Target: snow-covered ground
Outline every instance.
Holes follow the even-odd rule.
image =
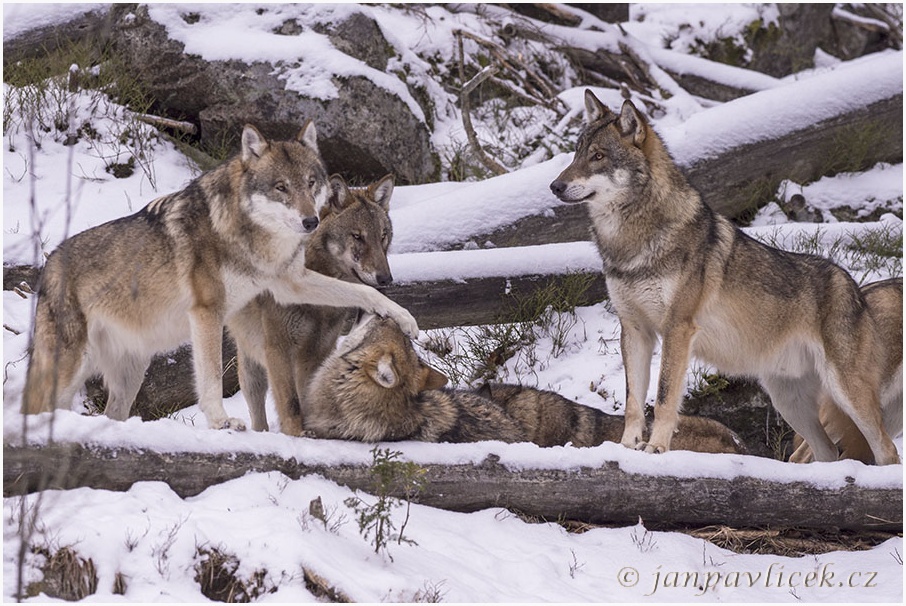
[[[87,489],[4,499],[3,598],[11,601],[16,593],[19,526],[23,512],[39,514],[33,543],[54,549],[69,546],[96,565],[99,582],[93,601],[203,601],[194,572],[200,546],[236,555],[242,579],[264,570],[265,601],[316,601],[303,582],[302,568],[318,573],[355,601],[415,601],[437,596],[448,602],[613,601],[903,601],[902,539],[892,539],[868,551],[798,557],[739,555],[679,533],[649,532],[643,525],[570,534],[557,524],[530,524],[499,508],[463,515],[414,505],[405,535],[416,543],[393,544],[380,556],[359,533],[353,511],[344,504],[352,491],[314,476],[295,481],[272,473],[254,474],[209,489],[196,497],[180,500],[165,483],[140,483],[124,494]],[[65,146],[59,133],[44,133],[36,149],[19,121],[4,133],[3,242],[4,263],[34,263],[67,236],[137,210],[157,195],[180,189],[198,173],[168,142],[154,142],[151,164],[120,180],[104,170],[114,158],[128,154],[116,136],[129,116],[101,96],[86,92],[70,98],[74,125],[88,120],[105,139]],[[781,129],[867,96],[902,87],[903,54],[890,52],[780,80],[703,62],[685,54],[693,40],[777,14],[771,5],[638,5],[626,27],[638,49],[691,70],[712,70],[725,80],[742,79],[758,94],[711,108],[688,96],[675,95],[655,123],[678,160],[742,141],[764,128]],[[512,250],[483,248],[441,253],[429,251],[558,205],[547,186],[571,159],[560,153],[491,180],[397,187],[391,204],[395,233],[390,264],[398,281],[560,272],[601,267],[593,245],[582,242]],[[372,445],[296,438],[276,433],[276,412],[270,406],[271,433],[209,431],[197,406],[160,421],[120,423],[74,411],[23,419],[19,412],[34,299],[4,290],[3,442],[67,440],[162,451],[271,453],[312,463],[369,463]],[[671,452],[656,458],[611,444],[589,449],[494,443],[446,444],[395,443],[389,446],[417,464],[479,462],[492,453],[510,468],[576,468],[614,461],[630,472],[728,478],[752,476],[838,487],[849,481],[872,487],[902,487],[903,466],[880,468],[847,461],[801,466],[748,456]],[[868,282],[900,272],[899,265],[867,266],[844,246],[856,236],[881,230],[902,234],[902,221],[892,213],[868,223],[838,223],[828,211],[841,205],[871,213],[902,210],[902,164],[805,184],[784,183],[778,198],[801,192],[828,223],[791,224],[775,204],[763,209],[747,232],[787,248],[807,240]],[[549,337],[541,337],[530,360],[517,356],[503,369],[501,378],[551,389],[579,402],[619,414],[625,398],[617,318],[602,304],[580,309],[558,356]],[[198,53],[213,58],[273,58],[296,50],[268,45],[274,12],[262,19],[253,5],[160,5],[151,12]],[[417,68],[426,51],[450,52],[455,27],[483,27],[474,14],[448,14],[440,7],[427,8],[427,18],[371,5],[361,9],[377,19],[389,41],[406,50],[402,60]],[[52,21],[67,6],[4,5],[4,34]],[[611,27],[586,18],[603,31],[550,28],[576,45],[612,45]],[[374,76],[364,64],[351,64],[315,36],[310,40],[335,70]],[[288,84],[331,95],[326,74],[311,70],[287,75]],[[346,14],[355,6],[279,6],[277,17]],[[320,496],[333,524],[323,525],[307,516],[309,502]],[[31,554],[24,565],[24,583],[39,579],[41,556]],[[225,402],[229,415],[249,419],[241,393]],[[442,116],[435,137],[456,136],[456,115]],[[574,112],[581,112],[581,88],[560,94]],[[255,34],[258,44],[233,45],[237,31]],[[178,14],[190,10],[204,15],[189,28]],[[126,577],[126,595],[112,593],[116,575]],[[619,92],[598,90],[612,107],[621,101]],[[840,91],[826,106],[815,104],[829,90]],[[673,39],[672,51],[661,48],[664,37]],[[381,74],[375,82],[395,87]]]

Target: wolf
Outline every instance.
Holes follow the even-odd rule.
[[[304,426],[307,434],[315,437],[367,441],[415,440],[433,442],[465,442],[497,439],[507,442],[525,441],[524,432],[498,407],[475,395],[460,407],[437,390],[447,383],[447,377],[426,364],[418,357],[410,340],[393,321],[366,317],[350,333],[336,351],[325,360],[310,382],[306,396],[307,405]]]
[[[604,442],[620,442],[624,422],[622,418],[572,401],[554,392],[516,385],[496,384],[487,384],[478,392],[499,406],[526,431],[528,440],[543,447],[570,444],[577,447],[588,447],[600,445]],[[747,454],[747,449],[743,441],[736,433],[717,421],[703,417],[680,415],[672,444],[674,449],[706,453]]]
[[[621,352],[625,369],[627,397],[622,445],[651,452],[667,452],[677,423],[687,366],[693,354],[726,374],[753,377],[759,381],[784,419],[803,437],[819,462],[837,459],[837,449],[821,423],[818,402],[824,390],[864,436],[878,464],[896,464],[901,459],[883,424],[880,402],[885,381],[881,330],[856,282],[846,271],[823,257],[782,251],[757,242],[707,206],[673,161],[663,143],[631,101],[624,102],[618,115],[602,104],[590,90],[585,93],[586,125],[578,138],[574,159],[549,186],[563,203],[587,203],[592,233],[603,261],[609,294],[621,324]],[[656,337],[662,337],[662,360],[658,378],[654,421],[649,439],[643,440],[645,400]]]
[[[239,383],[249,407],[252,429],[260,432],[268,428],[264,402],[269,383],[273,391],[281,432],[290,435],[301,435],[304,412],[304,395],[311,376],[333,349],[340,334],[354,318],[355,311],[348,308],[302,305],[283,306],[278,304],[269,292],[257,297],[228,321],[228,330],[236,341]],[[389,216],[389,206],[394,186],[394,176],[388,175],[366,187],[350,189],[340,175],[332,175],[328,181],[332,192],[329,203],[321,213],[321,224],[306,246],[305,266],[310,270],[349,282],[360,283],[375,287],[384,287],[392,283],[393,277],[386,257],[392,238],[392,226]]]
[[[881,339],[879,343],[882,367],[881,405],[884,428],[891,437],[895,438],[903,433],[903,368],[902,364],[903,334],[903,282],[901,277],[869,284],[861,289],[869,311],[879,328]],[[872,452],[864,437],[852,421],[836,404],[826,390],[820,397],[820,416],[823,426],[840,451],[840,459],[854,459],[870,465],[875,461]],[[791,462],[807,463],[813,459],[812,451],[798,434],[793,440],[797,448],[790,458]]]
[[[245,429],[243,421],[227,416],[222,403],[222,336],[225,320],[262,292],[270,292],[279,303],[353,306],[394,317],[413,336],[419,328],[410,314],[371,287],[328,277],[304,268],[305,246],[319,224],[318,213],[329,197],[327,175],[318,150],[316,126],[308,120],[293,140],[269,141],[251,124],[242,130],[240,151],[222,165],[199,176],[183,190],[156,199],[135,214],[88,229],[64,241],[48,258],[39,283],[35,323],[22,407],[27,415],[69,406],[83,381],[92,374],[102,373],[109,392],[105,414],[116,420],[126,419],[151,357],[191,341],[198,401],[210,428]]]
[[[575,447],[593,446],[618,439],[622,423],[619,418],[569,400],[555,393],[516,385],[488,385],[478,391],[441,389],[448,380],[418,356],[410,340],[393,320],[376,318],[363,322],[353,330],[337,351],[328,358],[314,376],[307,396],[312,410],[305,418],[305,429],[316,437],[373,441],[416,440],[434,442],[468,442],[490,440],[509,442],[533,442],[544,447],[573,443]],[[727,427],[709,419],[681,416],[676,442],[678,448],[703,452],[745,453],[743,443]]]

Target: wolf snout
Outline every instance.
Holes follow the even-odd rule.
[[[312,217],[307,217],[303,218],[302,223],[303,228],[307,233],[311,233],[318,227],[319,223],[319,219],[316,215]]]
[[[375,275],[378,287],[385,287],[391,285],[393,281],[393,274],[380,272]]]
[[[550,184],[550,188],[553,194],[560,198],[562,197],[568,187],[567,183],[559,179],[554,181]]]

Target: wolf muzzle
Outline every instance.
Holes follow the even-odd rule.
[[[310,233],[314,231],[318,227],[319,223],[319,219],[316,215],[312,217],[305,217],[302,221],[302,225],[306,233]]]

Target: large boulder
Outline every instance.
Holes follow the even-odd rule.
[[[309,98],[286,87],[278,66],[267,63],[246,64],[239,61],[206,61],[197,56],[185,53],[182,42],[170,39],[165,28],[150,18],[146,6],[118,5],[113,8],[112,42],[133,76],[156,101],[155,111],[168,116],[195,122],[199,125],[202,143],[211,148],[237,147],[242,127],[245,123],[255,124],[267,137],[293,138],[306,118],[314,120],[319,132],[319,145],[329,169],[355,181],[375,179],[392,172],[401,183],[421,183],[438,178],[438,161],[431,144],[427,126],[400,97],[364,77],[337,78],[338,97],[328,100]],[[374,22],[360,14],[353,14],[348,20],[325,31],[337,48],[375,68],[385,69],[392,51]],[[275,34],[295,35],[304,30],[294,21],[285,23]]]

